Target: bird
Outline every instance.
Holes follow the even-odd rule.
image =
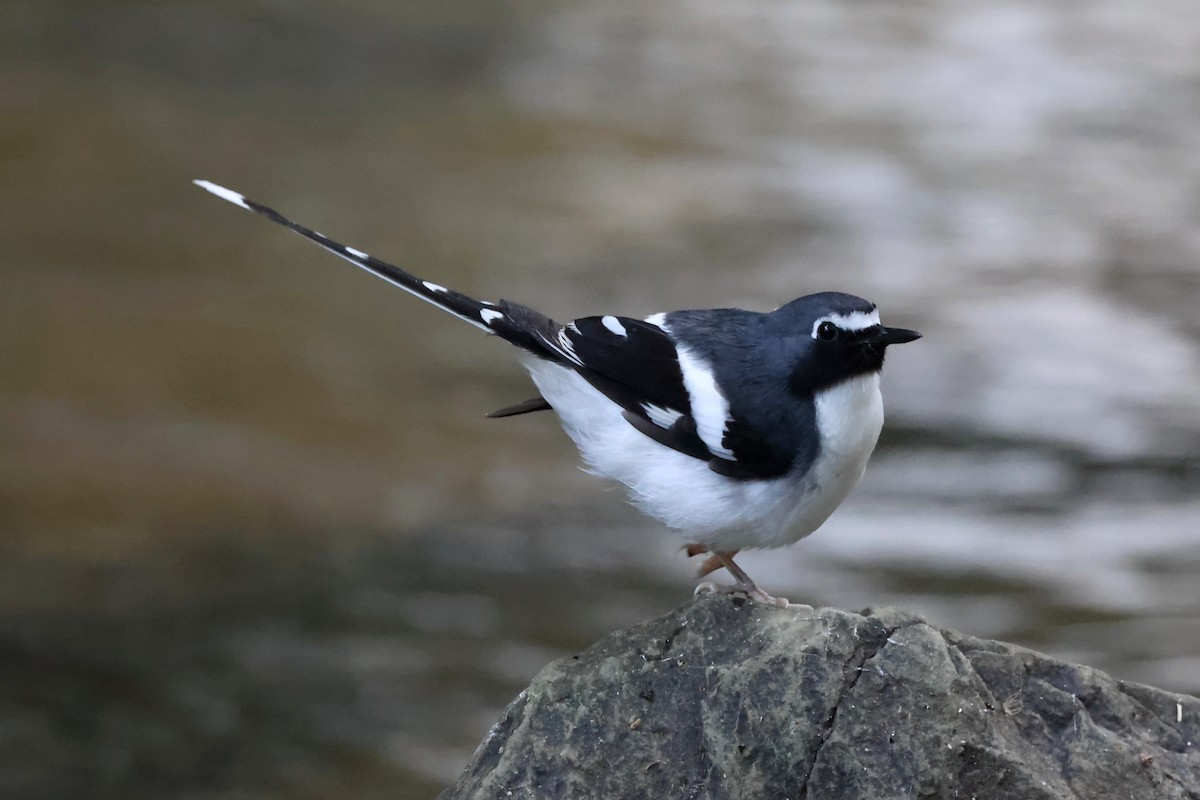
[[[696,590],[741,593],[758,602],[786,606],[789,601],[766,594],[733,559],[740,550],[780,548],[810,535],[826,521],[862,476],[882,430],[884,414],[879,378],[888,347],[922,338],[917,331],[883,326],[876,304],[850,294],[828,290],[802,296],[768,312],[723,308],[656,313],[641,319],[612,315],[587,316],[562,324],[527,306],[507,300],[481,301],[412,274],[363,251],[340,243],[230,189],[203,179],[193,183],[222,199],[287,228],[337,256],[480,329],[516,346],[538,392],[535,397],[487,415],[498,418],[552,410],[579,450],[588,472],[623,483],[634,506],[682,536],[688,556],[708,554],[700,569],[700,578],[723,567],[735,579],[733,584],[703,584]]]

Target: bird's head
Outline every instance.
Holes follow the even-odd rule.
[[[887,347],[920,339],[922,335],[916,331],[882,326],[877,306],[861,298],[839,292],[826,292],[800,297],[769,314],[771,327],[776,329],[779,341],[785,343],[790,370],[790,387],[797,394],[811,394],[848,379],[879,371],[882,367]]]

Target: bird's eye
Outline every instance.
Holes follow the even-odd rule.
[[[816,333],[819,338],[826,341],[830,341],[838,337],[839,330],[831,321],[823,321],[818,327]]]

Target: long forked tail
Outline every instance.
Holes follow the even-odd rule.
[[[434,283],[418,278],[395,266],[380,260],[361,251],[332,240],[320,233],[293,222],[271,208],[248,199],[239,193],[205,180],[194,180],[196,185],[229,202],[260,215],[297,233],[337,256],[369,272],[489,333],[497,333],[513,343],[528,349],[532,343],[526,332],[514,330],[501,305],[485,301],[479,301]]]

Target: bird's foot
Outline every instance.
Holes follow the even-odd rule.
[[[711,556],[705,561],[700,574],[700,578],[723,566],[735,579],[734,584],[721,584],[706,582],[699,584],[694,592],[695,596],[712,593],[725,594],[743,594],[757,603],[780,608],[812,608],[804,604],[794,604],[785,598],[774,597],[761,590],[749,576],[733,560],[734,551],[712,551]],[[711,551],[703,545],[691,545],[686,549],[690,556]]]
[[[707,594],[743,594],[748,598],[760,604],[781,608],[797,607],[801,604],[794,604],[785,598],[771,596],[759,588],[752,582],[739,582],[731,584],[720,584],[712,582],[704,582],[696,586],[694,596],[699,596]]]

